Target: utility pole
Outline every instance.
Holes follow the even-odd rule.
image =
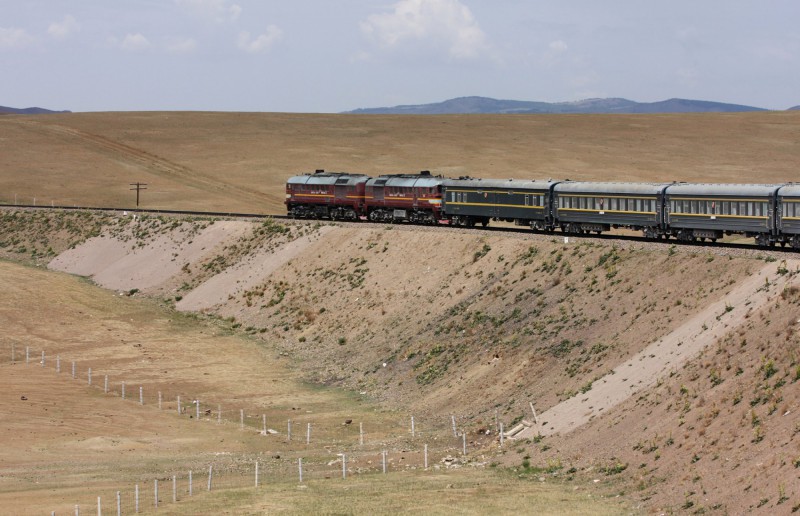
[[[129,185],[135,187],[130,189],[131,191],[135,190],[136,192],[136,205],[137,209],[139,207],[140,191],[142,190],[146,190],[147,188],[146,189],[147,184],[138,182],[136,183],[132,183]]]

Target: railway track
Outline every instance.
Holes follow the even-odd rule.
[[[255,214],[251,213],[223,212],[192,211],[159,209],[129,208],[97,207],[84,206],[36,205],[0,205],[0,209],[6,210],[13,209],[40,210],[83,211],[104,212],[131,213],[159,215],[186,216],[220,217],[231,218],[253,219],[262,218],[285,219],[289,217],[285,215]]]
[[[600,241],[663,250],[671,247],[713,252],[717,254],[750,254],[778,259],[796,258],[799,252],[789,248],[773,247],[767,248],[749,244],[726,242],[709,243],[705,242],[684,242],[676,240],[655,240],[633,235],[614,233],[607,233],[599,235],[580,235],[572,234],[535,232],[526,227],[502,226],[488,226],[484,228],[474,228],[452,227],[448,225],[418,225],[363,221],[359,222],[329,221],[338,225],[355,226],[364,225],[391,226],[398,229],[436,231],[453,231],[476,234],[503,233],[517,237],[527,237],[532,236],[550,240],[557,239],[567,239],[571,242],[583,242]],[[240,219],[245,220],[264,219],[293,220],[308,221],[317,219],[293,219],[286,215],[259,213],[193,211],[160,209],[48,205],[0,205],[0,210],[85,211],[113,213],[132,213],[146,215],[188,216],[197,217]]]

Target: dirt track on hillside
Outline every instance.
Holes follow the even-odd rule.
[[[788,285],[800,285],[800,277],[781,274],[777,270],[799,270],[800,260],[790,260],[784,262],[768,264],[724,293],[720,300],[699,311],[675,330],[661,337],[628,360],[614,368],[609,374],[593,381],[590,389],[571,398],[549,409],[538,415],[538,423],[514,436],[518,439],[532,438],[537,435],[565,434],[571,432],[660,381],[700,353],[705,348],[714,344],[727,333],[735,330],[750,314],[763,308],[768,302],[776,300]]]

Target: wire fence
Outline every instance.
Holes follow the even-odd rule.
[[[83,511],[129,514],[157,509],[160,504],[173,503],[213,490],[251,487],[255,489],[273,482],[303,482],[360,475],[385,474],[412,469],[427,470],[444,470],[470,463],[474,458],[469,455],[473,443],[459,426],[455,415],[421,419],[411,416],[405,421],[371,432],[364,423],[347,420],[339,424],[321,424],[313,421],[313,414],[267,412],[251,406],[231,407],[211,399],[205,400],[174,389],[167,383],[144,385],[115,378],[98,369],[99,360],[74,360],[71,355],[52,354],[14,341],[0,347],[0,362],[50,369],[67,381],[81,382],[88,388],[97,389],[120,400],[207,424],[217,424],[232,431],[244,431],[279,437],[281,453],[270,458],[231,456],[197,468],[166,474],[162,472],[119,490],[102,489],[70,506],[59,506],[53,514],[78,514]],[[496,419],[496,428],[484,432],[498,435],[501,447],[503,442],[502,424]]]
[[[109,489],[97,489],[72,503],[60,504],[51,514],[109,514],[128,514],[151,513],[169,504],[175,504],[216,491],[235,489],[265,489],[277,484],[301,484],[336,479],[346,480],[353,476],[376,475],[387,475],[409,469],[410,464],[401,464],[405,452],[384,452],[378,455],[364,454],[336,454],[327,461],[323,459],[310,460],[303,458],[236,464],[215,463],[204,469],[185,471],[171,475],[160,475],[144,478],[119,490]],[[429,455],[429,470],[442,471],[459,466],[457,459],[448,456],[437,459]],[[424,469],[423,464],[410,466],[414,469]]]

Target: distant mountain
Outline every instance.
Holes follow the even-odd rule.
[[[589,99],[578,101],[553,103],[529,101],[503,100],[475,96],[452,99],[438,103],[419,105],[404,105],[391,107],[357,109],[346,113],[355,114],[550,114],[556,113],[571,114],[644,113],[682,113],[766,111],[765,109],[749,106],[697,100],[673,99],[650,103],[641,103],[621,98]]]
[[[788,109],[789,110],[800,110],[800,105],[796,106],[795,106]]]
[[[69,113],[72,111],[54,111],[42,108],[36,107],[23,108],[23,109],[0,106],[0,114],[44,114],[65,113]]]

